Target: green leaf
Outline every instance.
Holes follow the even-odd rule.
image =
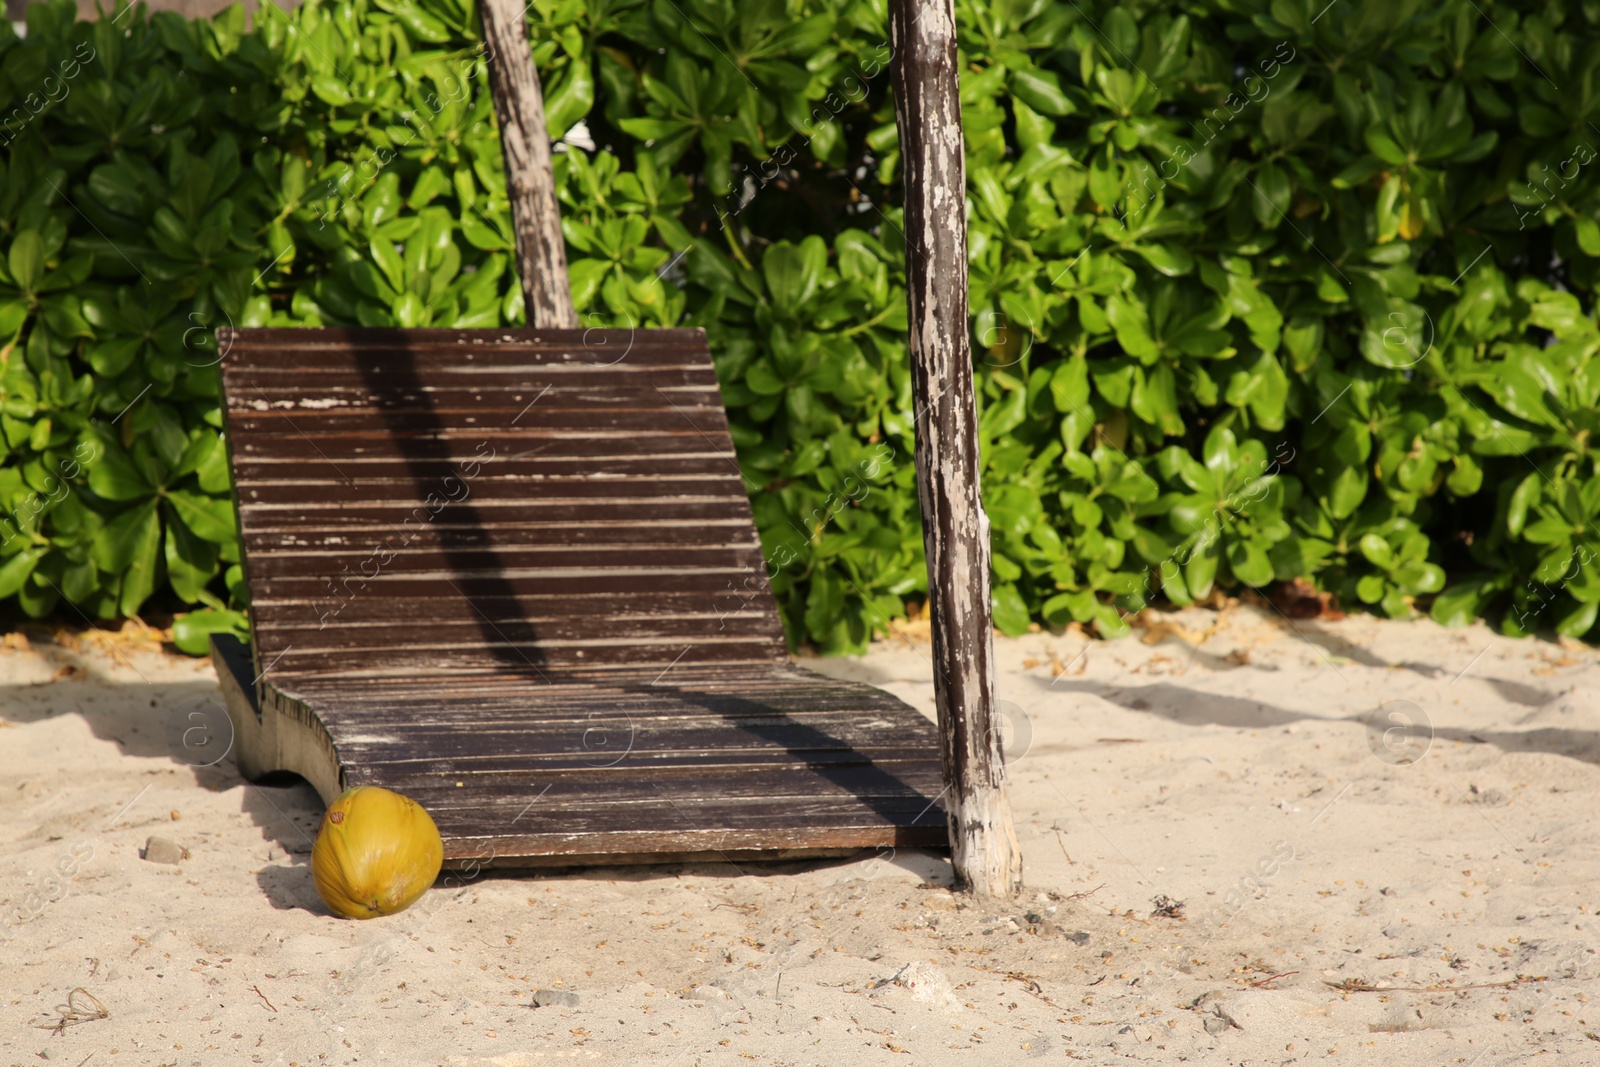
[[[1372,155],[1363,155],[1341,171],[1329,181],[1334,188],[1347,189],[1366,184],[1372,177],[1384,169],[1386,165],[1384,161]]]
[[[393,244],[385,238],[375,237],[369,242],[369,248],[372,254],[373,260],[383,273],[391,288],[398,292],[405,289],[406,274],[404,265]]]
[[[1392,166],[1404,166],[1407,162],[1407,155],[1387,132],[1377,125],[1373,125],[1366,130],[1365,141],[1367,146],[1379,160]]]
[[[786,242],[780,242],[769,249],[762,260],[762,271],[775,310],[782,315],[794,314],[816,294],[827,259],[827,247],[821,238],[814,235],[806,238],[799,246]]]
[[[589,113],[595,101],[595,83],[591,61],[586,57],[576,57],[569,62],[565,73],[545,98],[547,131],[551,139],[563,138],[575,124]]]
[[[448,27],[438,19],[422,10],[417,6],[404,0],[378,0],[377,6],[393,13],[395,17],[409,32],[415,39],[430,43],[441,43],[449,41],[452,35]]]
[[[26,322],[30,312],[29,304],[25,300],[0,301],[0,345],[15,337]]]
[[[8,255],[8,264],[11,277],[18,288],[28,293],[35,292],[42,276],[45,256],[43,241],[36,231],[29,229],[20,232],[11,243]]]
[[[1116,333],[1118,342],[1127,354],[1142,359],[1156,356],[1158,349],[1148,330],[1147,320],[1142,308],[1119,294],[1111,296],[1106,303],[1106,317]]]
[[[145,202],[139,190],[142,183],[126,166],[118,164],[104,164],[91,171],[88,182],[89,195],[109,210],[131,218],[142,217],[145,213]]]
[[[128,455],[115,442],[102,438],[93,443],[98,452],[98,458],[90,464],[87,479],[90,489],[98,495],[108,500],[121,502],[141,499],[153,493],[154,489]]]
[[[1290,205],[1291,187],[1287,173],[1278,164],[1267,162],[1259,168],[1253,182],[1252,210],[1259,225],[1268,229],[1275,229],[1287,216]]]
[[[1046,115],[1061,116],[1072,114],[1077,110],[1071,100],[1061,88],[1058,76],[1052,72],[1033,68],[1012,72],[1011,85],[1013,95],[1036,112]]]
[[[1253,541],[1232,541],[1228,546],[1226,553],[1230,567],[1235,577],[1249,585],[1259,587],[1269,584],[1274,576],[1272,565],[1266,551],[1260,543]]]
[[[216,546],[200,539],[180,520],[168,512],[164,545],[167,575],[174,592],[185,602],[196,602],[205,593],[206,587],[217,572],[218,556]]]
[[[1387,570],[1395,565],[1395,558],[1392,548],[1384,538],[1374,533],[1370,533],[1362,536],[1359,542],[1359,546],[1362,553],[1370,562],[1379,567]]]
[[[1214,538],[1205,548],[1195,551],[1183,569],[1184,582],[1190,595],[1195,599],[1202,600],[1210,594],[1214,584],[1220,558]]]
[[[1509,498],[1506,525],[1507,532],[1514,537],[1522,532],[1529,509],[1539,501],[1543,488],[1543,475],[1536,471],[1529,474],[1521,480]]]
[[[160,524],[157,515],[157,501],[152,498],[136,506],[124,510],[104,525],[95,536],[91,546],[91,557],[99,569],[114,576],[124,572],[147,547],[152,557],[160,544]]]
[[[1090,616],[1101,636],[1107,640],[1114,640],[1125,636],[1130,632],[1131,628],[1124,615],[1111,605],[1095,601],[1091,605]]]
[[[996,584],[993,589],[992,598],[994,624],[1009,636],[1020,636],[1028,632],[1030,617],[1025,603],[1016,586],[1011,584]]]
[[[575,309],[583,310],[592,306],[600,290],[601,284],[614,266],[610,260],[583,258],[573,260],[569,267],[569,280]]]
[[[1366,490],[1369,480],[1365,467],[1342,467],[1333,476],[1333,483],[1328,491],[1328,513],[1335,518],[1349,518],[1366,498]]]
[[[138,337],[130,338],[123,337],[109,339],[91,344],[87,350],[87,360],[96,373],[104,377],[116,377],[126,370],[145,343],[143,339]]]
[[[213,634],[231,634],[243,640],[248,636],[247,622],[243,614],[236,611],[207,608],[180,616],[173,621],[173,643],[181,651],[192,656],[206,656],[210,654],[210,639]]]
[[[1492,576],[1479,576],[1462,581],[1440,592],[1433,602],[1429,614],[1436,622],[1448,627],[1465,626],[1482,617],[1489,602],[1505,588],[1506,582],[1503,578]]]
[[[1188,274],[1194,269],[1194,258],[1186,251],[1180,247],[1157,244],[1141,244],[1133,246],[1132,250],[1143,258],[1160,273],[1169,276],[1180,276]]]
[[[1398,587],[1390,587],[1381,598],[1380,605],[1385,614],[1392,618],[1408,618],[1411,614],[1411,610],[1404,594]]]
[[[1090,163],[1088,185],[1091,197],[1104,209],[1111,211],[1124,196],[1122,168],[1113,156],[1111,146],[1107,145],[1103,151],[1094,155]]]
[[[1057,411],[1064,413],[1082,410],[1088,406],[1090,394],[1088,375],[1088,361],[1080,356],[1062,361],[1056,367],[1050,378],[1049,386],[1053,402]]]
[[[194,472],[201,490],[209,494],[227,496],[231,488],[231,475],[228,468],[226,451],[221,435],[204,428],[189,444],[175,466],[172,477],[177,478]]]
[[[1446,480],[1446,485],[1452,494],[1459,497],[1468,497],[1476,494],[1482,486],[1484,475],[1483,469],[1469,453],[1453,457],[1455,468]]]
[[[170,490],[164,495],[183,522],[201,538],[216,543],[228,543],[236,537],[235,517],[231,501],[226,498],[212,497],[181,490]]]
[[[1555,629],[1561,635],[1574,638],[1583,638],[1594,628],[1597,616],[1600,612],[1600,601],[1580,602],[1567,602],[1555,614]]]
[[[785,393],[790,387],[789,382],[776,374],[767,359],[761,359],[751,364],[746,372],[745,383],[751,390],[760,395],[774,396]]]
[[[36,565],[45,556],[45,548],[27,548],[18,553],[0,561],[0,600],[15,595],[32,573]]]
[[[123,570],[118,606],[123,615],[134,616],[154,592],[158,579],[158,563],[161,540],[160,524],[153,501],[137,511],[143,512],[143,519],[129,526],[126,531],[130,539],[127,566]]]
[[[1576,241],[1581,251],[1586,255],[1592,257],[1600,257],[1600,225],[1595,219],[1585,216],[1574,219],[1574,233]]]

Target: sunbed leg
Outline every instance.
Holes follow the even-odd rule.
[[[241,775],[248,780],[256,780],[276,772],[292,772],[306,779],[328,804],[342,792],[341,773],[330,738],[308,708],[265,685],[266,703],[258,698],[257,683],[253,677],[251,648],[229,634],[212,635],[212,656],[233,731],[233,755]]]

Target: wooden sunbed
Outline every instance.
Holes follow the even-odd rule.
[[[250,602],[252,646],[218,638],[214,652],[234,726],[239,766],[248,777],[286,769],[306,777],[327,801],[351,785],[378,784],[411,795],[431,812],[444,838],[447,864],[552,865],[789,858],[847,853],[876,846],[946,846],[939,736],[926,717],[880,689],[826,679],[791,663],[703,333],[699,331],[245,329],[221,335],[226,419]]]

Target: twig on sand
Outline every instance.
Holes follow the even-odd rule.
[[[272,1012],[276,1013],[278,1010],[262,992],[260,991],[258,986],[252,986],[252,988]]]
[[[1260,988],[1278,979],[1301,973],[1297,971],[1291,971],[1275,974],[1263,979],[1250,983],[1251,987]]]
[[[57,1034],[62,1034],[67,1026],[109,1017],[109,1010],[92,994],[82,987],[77,987],[69,993],[65,1007],[58,1010],[60,1014],[58,1021],[52,1024],[34,1024],[38,1028],[50,1030]],[[92,1008],[78,1003],[77,999],[80,995],[93,1005]]]
[[[1462,985],[1446,985],[1436,984],[1425,986],[1378,986],[1359,978],[1349,978],[1339,982],[1324,981],[1326,985],[1344,992],[1452,992],[1472,989],[1505,988],[1513,987],[1531,979],[1520,976],[1509,980],[1498,982],[1475,983]]]
[[[1008,971],[1004,972],[992,971],[991,973],[1003,974],[1008,981],[1020,982],[1027,992],[1048,1003],[1054,1003],[1044,994],[1042,986],[1034,976],[1018,971]]]
[[[712,906],[711,910],[716,910],[719,908],[725,907],[743,912],[747,914],[761,910],[760,906],[752,903],[739,903],[731,901],[722,901]]]

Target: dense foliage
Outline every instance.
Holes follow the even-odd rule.
[[[1591,633],[1599,606],[1600,338],[1593,317],[1600,267],[1599,4],[1397,0],[1025,1],[958,4],[969,175],[972,305],[1000,627],[1090,622],[1109,635],[1154,596],[1186,604],[1216,589],[1298,578],[1396,617],[1424,607],[1445,623],[1491,614],[1509,632]],[[465,0],[316,0],[247,32],[239,9],[202,23],[125,9],[84,24],[63,1],[30,7],[25,40],[0,27],[0,397],[0,596],[28,614],[130,615],[154,595],[205,606],[186,631],[237,624],[240,573],[217,410],[215,326],[359,323],[477,327],[522,321],[497,137],[472,8]],[[896,143],[883,0],[535,0],[529,23],[546,90],[575,300],[587,323],[703,326],[708,332],[790,639],[850,650],[926,590],[914,493]]]

